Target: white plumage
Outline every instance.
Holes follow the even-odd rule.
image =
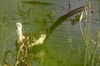
[[[37,44],[42,44],[46,36],[45,34],[41,34],[40,38],[37,40],[36,41],[36,42],[31,44],[30,46],[39,45]]]
[[[25,42],[25,43],[29,43],[29,45],[28,44],[29,48],[31,46],[42,44],[46,37],[46,34],[40,34],[39,38],[37,39],[36,40],[37,37],[34,37],[34,35],[34,34],[30,36],[31,35],[26,36],[28,35],[22,34],[22,24],[19,22],[16,23],[17,30],[18,40],[17,41],[18,43],[26,41]],[[29,38],[33,36],[34,38],[35,39],[31,40]],[[32,43],[29,42],[34,42]]]
[[[22,42],[22,24],[19,22],[16,23],[17,30],[16,30],[18,38],[18,43]]]

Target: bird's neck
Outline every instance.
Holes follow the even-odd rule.
[[[18,43],[22,42],[22,28],[18,28],[17,31],[18,39]]]

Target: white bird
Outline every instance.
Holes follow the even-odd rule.
[[[29,49],[33,47],[35,45],[39,45],[40,47],[41,43],[42,45],[46,37],[46,33],[34,32],[36,33],[32,32],[24,34],[22,32],[22,24],[19,22],[16,23],[17,31],[16,29],[17,37],[18,37],[16,43],[16,52],[17,50],[16,61],[15,66],[21,65],[19,66],[25,66],[28,64],[25,65],[25,63],[29,62],[25,59],[29,58],[24,56],[27,56],[28,50]],[[22,65],[23,63],[24,65]]]
[[[41,33],[37,33],[39,32],[34,33],[32,32],[24,34],[22,32],[22,24],[19,22],[16,23],[17,30],[16,30],[18,38],[17,41],[17,43],[24,43],[24,45],[27,45],[29,48],[31,46],[43,44],[44,39],[45,41],[46,35],[47,34]],[[26,43],[27,44],[25,44],[25,43]]]

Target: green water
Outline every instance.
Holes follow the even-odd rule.
[[[63,0],[59,1],[55,0],[42,0],[45,2],[52,3],[52,5],[35,5],[24,3],[21,2],[27,0],[1,0],[0,3],[0,54],[1,52],[0,59],[0,64],[2,65],[3,63],[2,58],[3,52],[4,50],[8,50],[15,51],[15,42],[17,38],[16,37],[16,30],[15,23],[17,22],[21,22],[23,25],[23,33],[27,33],[33,31],[38,31],[42,28],[44,27],[45,28],[51,26],[56,19],[62,15],[63,15],[69,11],[68,2],[67,0]],[[71,22],[66,20],[62,25],[58,26],[55,30],[50,36],[46,43],[44,49],[47,50],[42,52],[47,56],[43,57],[46,59],[41,62],[40,64],[38,60],[32,61],[32,65],[35,66],[80,66],[82,65],[81,56],[83,55],[81,55],[83,48],[83,43],[79,28],[79,24],[73,25],[71,25]],[[100,24],[99,20],[100,20],[98,17],[99,17],[99,7],[98,5],[100,1],[92,1],[94,11],[92,19],[93,27],[93,34],[95,38],[97,32],[100,31]],[[72,10],[85,4],[83,2],[82,0],[71,0],[71,7],[70,9]],[[9,61],[13,66],[14,62],[14,57],[11,56],[11,54],[8,55]],[[68,40],[71,36],[72,40],[72,43],[68,42]],[[47,24],[44,24],[44,20],[46,20]],[[3,17],[7,16],[6,17],[6,18]],[[99,55],[100,57],[100,54]]]

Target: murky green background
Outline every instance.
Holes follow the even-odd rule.
[[[48,27],[51,26],[56,19],[61,16],[68,12],[69,12],[68,1],[69,0],[39,0],[37,1],[42,1],[54,4],[52,5],[33,5],[25,3],[21,3],[24,1],[28,1],[26,0],[0,0],[0,64],[2,64],[2,59],[3,51],[6,50],[10,50],[14,51],[15,49],[16,34],[16,30],[15,23],[17,22],[21,22],[23,25],[23,33],[31,32],[32,31],[36,31],[40,30],[43,26],[46,27],[44,24],[44,21],[46,18]],[[61,24],[63,25],[58,26],[54,32],[50,35],[50,37],[45,45],[46,45],[47,51],[48,49],[47,55],[49,54],[48,53],[53,56],[47,56],[46,58],[47,59],[43,61],[44,63],[44,65],[42,66],[80,66],[82,64],[80,60],[81,54],[80,56],[83,47],[83,43],[79,28],[79,24],[71,25],[71,22],[66,20],[66,21]],[[100,11],[99,6],[100,1],[92,0],[91,3],[92,8],[94,12],[93,14],[92,12],[92,24],[93,22],[92,28],[94,37],[95,39],[95,37],[99,30],[100,32],[100,22],[99,15]],[[81,6],[84,5],[84,0],[71,0],[71,6],[70,10],[72,10]],[[14,61],[13,56],[12,58],[10,53],[9,55],[10,63],[14,64]],[[38,61],[32,61],[33,65],[36,66],[40,64],[41,65]],[[71,43],[67,40],[71,37],[72,39],[72,44],[70,44]],[[51,18],[48,17],[50,16]],[[19,7],[19,11],[18,9]],[[29,10],[30,8],[30,12]],[[4,15],[6,14],[6,16]],[[4,17],[5,16],[5,19]],[[71,46],[72,45],[72,48]]]

